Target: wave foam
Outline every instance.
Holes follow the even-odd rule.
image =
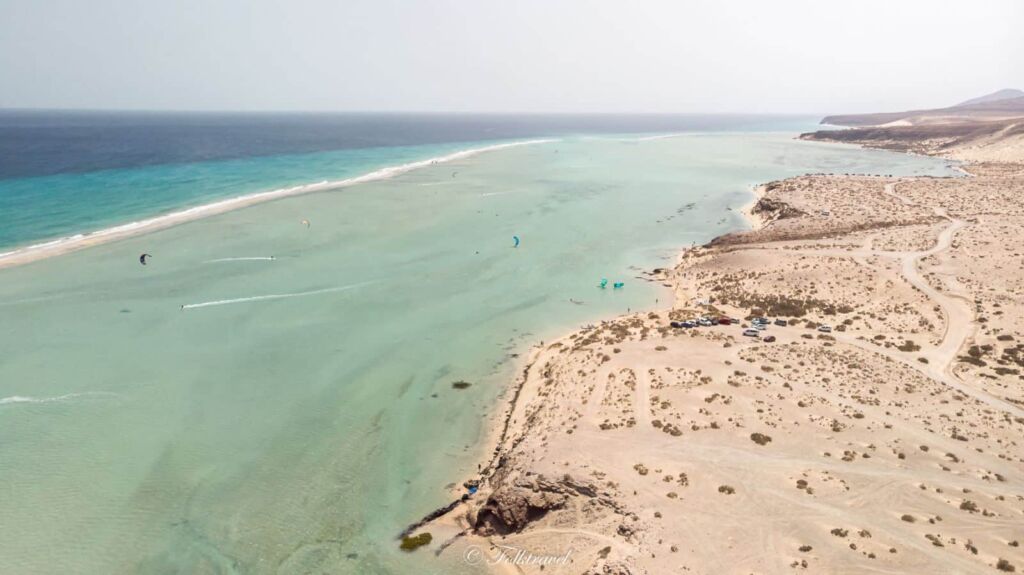
[[[94,396],[109,397],[119,397],[117,393],[96,391],[94,392],[88,392],[72,393],[58,396],[50,397],[12,396],[0,398],[0,405],[18,404],[21,403],[40,404],[62,402],[77,398]]]
[[[180,310],[185,310],[216,306],[250,302],[292,298],[297,297],[302,297],[321,294],[345,291],[372,284],[378,282],[374,281],[369,281],[360,283],[308,291],[282,294],[274,294],[219,300],[182,305]]]
[[[301,194],[333,190],[370,182],[384,180],[421,168],[471,157],[482,153],[515,147],[552,142],[556,139],[535,139],[486,146],[458,151],[445,155],[383,168],[355,177],[333,181],[326,180],[315,183],[295,186],[233,197],[142,220],[132,222],[92,232],[74,235],[24,247],[0,254],[0,267],[16,265],[67,252],[78,247],[90,246],[164,228],[255,204]]]
[[[272,261],[276,260],[276,256],[252,256],[248,257],[233,257],[213,259],[205,261],[204,263],[236,262],[237,261]]]

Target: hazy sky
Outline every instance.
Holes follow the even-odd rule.
[[[256,110],[347,110],[617,112],[853,112],[940,106],[1006,87],[1024,88],[1024,0],[502,0],[153,0],[0,0],[0,107]]]

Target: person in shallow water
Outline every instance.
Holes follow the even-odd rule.
[[[141,265],[147,265],[147,258],[153,257],[148,253],[144,253],[139,256],[139,261]]]

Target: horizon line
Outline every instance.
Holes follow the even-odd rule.
[[[274,109],[259,109],[255,110],[235,109],[108,108],[72,107],[40,107],[0,106],[0,112],[42,112],[135,113],[188,114],[341,114],[412,115],[487,116],[679,116],[815,116],[829,113],[825,112],[779,112],[719,111],[715,112],[695,111],[668,111],[651,112],[629,111],[584,111],[580,112],[562,111],[469,111],[447,110],[382,110]]]

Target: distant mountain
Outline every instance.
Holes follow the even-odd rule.
[[[952,123],[1002,120],[1024,116],[1024,91],[1013,89],[1005,89],[994,93],[972,99],[950,107],[937,109],[865,114],[837,115],[825,117],[820,123],[854,127],[879,126],[915,126],[939,123],[947,124]]]
[[[970,105],[985,103],[1024,97],[1024,91],[1017,89],[1003,89],[993,93],[964,101],[953,107],[971,106]]]
[[[949,158],[972,161],[1024,161],[1024,91],[1007,89],[945,108],[899,112],[828,116],[821,123],[848,127],[840,130],[825,130],[800,135],[801,139],[853,143],[871,147],[943,156]]]

